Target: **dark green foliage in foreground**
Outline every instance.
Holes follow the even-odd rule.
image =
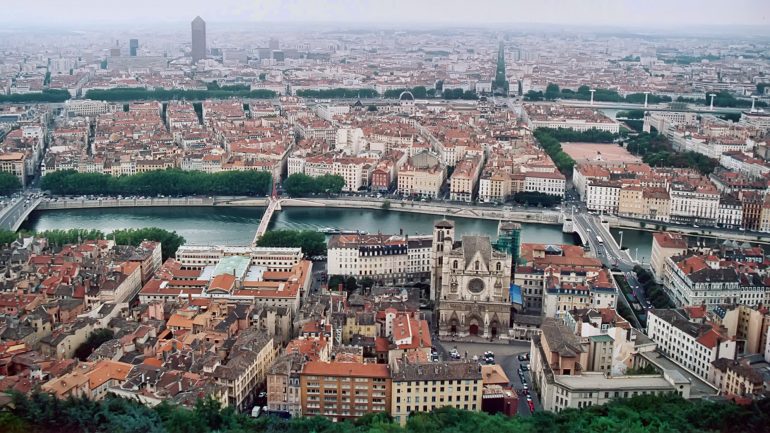
[[[243,171],[228,171],[210,174],[198,171],[184,171],[176,169],[167,169],[116,177],[99,173],[81,173],[71,170],[58,171],[44,175],[40,188],[58,195],[134,195],[145,196],[166,195],[265,195],[271,189],[271,177],[270,173],[251,170]]]
[[[729,403],[715,403],[700,401],[689,401],[673,396],[640,396],[582,409],[568,409],[558,413],[537,412],[534,416],[509,418],[446,408],[429,413],[416,413],[410,417],[405,427],[399,427],[387,414],[371,414],[352,422],[334,423],[324,418],[303,418],[288,420],[264,417],[255,420],[236,413],[230,408],[220,409],[219,404],[209,399],[199,401],[191,411],[164,403],[151,409],[132,401],[112,397],[96,402],[83,399],[57,400],[47,394],[34,394],[29,398],[15,394],[13,408],[8,414],[0,414],[0,431],[32,433],[75,432],[155,433],[262,432],[301,433],[436,433],[445,432],[458,433],[539,432],[570,433],[616,432],[639,433],[645,432],[666,433],[743,432],[761,433],[770,432],[770,401],[766,400],[744,407]]]
[[[312,177],[302,173],[296,173],[287,177],[283,184],[283,188],[288,195],[294,197],[301,197],[319,194],[338,194],[345,185],[345,181],[343,177],[338,175],[324,175],[316,177]]]
[[[300,247],[306,257],[321,255],[325,255],[327,250],[325,237],[323,233],[310,230],[273,230],[265,233],[257,242],[257,246],[264,247]]]

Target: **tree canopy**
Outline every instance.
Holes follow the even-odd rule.
[[[557,85],[553,83],[549,83],[546,88],[545,92],[529,90],[524,96],[524,99],[533,101],[562,99],[573,100],[583,100],[587,101],[591,99],[591,89],[585,85],[581,86],[575,91],[568,89],[562,89]],[[645,93],[633,93],[622,97],[617,91],[608,89],[595,89],[594,96],[594,101],[601,102],[625,102],[630,103],[643,104],[645,100]],[[671,97],[662,95],[647,94],[647,102],[650,104],[656,104],[673,101]]]
[[[276,97],[276,93],[270,90],[260,89],[251,91],[247,88],[237,87],[227,88],[229,87],[208,90],[158,89],[151,90],[138,88],[120,88],[104,90],[94,89],[86,91],[85,99],[112,101],[155,100],[161,101],[176,100],[194,100],[217,99],[239,98],[268,99]]]
[[[255,195],[262,196],[268,193],[271,187],[271,174],[264,172],[251,170],[241,171],[227,171],[215,173],[206,173],[198,171],[185,171],[176,169],[158,170],[117,177],[99,173],[79,173],[73,170],[56,171],[45,175],[41,182],[41,188],[55,194],[66,195],[70,194],[81,195],[189,195]]]
[[[257,242],[257,246],[264,247],[300,247],[306,257],[321,255],[325,255],[327,250],[326,240],[324,234],[316,231],[308,230],[273,230],[265,233]]]
[[[46,231],[23,233],[25,235],[31,235],[47,239],[49,244],[60,247],[69,244],[74,244],[89,240],[96,240],[113,239],[117,245],[125,245],[138,246],[142,241],[147,240],[161,242],[162,255],[164,260],[174,256],[178,248],[186,242],[185,238],[175,232],[155,227],[139,228],[119,229],[107,234],[97,229],[55,229]],[[0,230],[0,243],[11,243],[18,235],[12,231]]]
[[[314,177],[301,173],[296,173],[287,177],[282,184],[286,193],[293,197],[302,197],[319,194],[338,194],[346,184],[344,178],[338,175],[325,175]]]
[[[599,130],[595,128],[590,129],[586,131],[576,131],[570,128],[560,128],[556,129],[550,128],[540,128],[537,130],[541,135],[546,134],[561,142],[578,142],[601,143],[611,143],[620,136],[619,135],[606,131]]]
[[[557,168],[566,176],[571,176],[575,161],[567,153],[563,151],[561,144],[558,140],[551,135],[552,130],[546,129],[537,129],[533,134],[541,146],[552,159]]]
[[[353,421],[334,422],[319,417],[284,420],[276,417],[262,417],[255,419],[236,413],[232,407],[221,408],[219,403],[210,398],[201,399],[189,410],[165,402],[151,408],[134,401],[111,396],[99,401],[77,398],[58,400],[50,394],[34,392],[30,397],[15,393],[7,412],[0,413],[0,432],[49,433],[67,431],[89,432],[154,433],[262,432],[303,433],[451,433],[506,432],[528,433],[543,432],[563,433],[648,432],[665,433],[770,432],[770,399],[758,400],[747,406],[721,401],[685,400],[677,396],[638,396],[627,399],[616,399],[607,404],[579,409],[566,409],[557,413],[539,411],[530,417],[491,415],[446,407],[429,412],[415,412],[402,428],[385,413],[370,414]]]
[[[64,102],[70,99],[71,95],[69,91],[64,89],[45,89],[40,93],[13,94],[7,95],[0,94],[0,103],[23,103],[42,102],[59,103]]]
[[[18,177],[10,173],[4,172],[0,172],[0,195],[9,195],[18,191],[22,186],[20,181]]]
[[[352,88],[336,88],[332,89],[322,89],[316,90],[312,89],[304,90],[297,90],[296,95],[300,97],[327,99],[336,99],[343,98],[347,99],[360,98],[374,98],[378,96],[378,94],[374,89],[366,88],[350,89]]]
[[[642,157],[643,162],[656,167],[692,168],[704,175],[711,174],[719,164],[719,162],[704,155],[693,151],[680,152],[674,151],[669,141],[665,136],[655,133],[641,133],[635,137],[629,139],[626,145],[628,151],[635,155]]]

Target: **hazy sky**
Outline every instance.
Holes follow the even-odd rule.
[[[711,25],[749,25],[770,26],[770,0],[507,0],[56,0],[0,0],[0,21],[21,24],[27,23],[52,24],[75,27],[83,24],[124,22],[137,24],[161,21],[188,21],[198,14],[210,22],[222,21],[321,22],[354,22],[409,23],[420,22],[480,24],[489,23],[547,23],[581,25],[602,25],[672,27]]]

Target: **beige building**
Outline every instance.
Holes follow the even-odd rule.
[[[354,362],[331,362],[311,361],[306,363],[300,375],[301,403],[301,412],[303,416],[323,416],[335,422],[340,421],[359,418],[369,413],[386,412],[390,409],[391,387],[390,372],[388,366],[383,364],[366,364]]]
[[[470,411],[481,411],[483,385],[481,367],[475,362],[406,363],[402,361],[397,361],[394,366],[392,374],[392,391],[390,413],[401,426],[405,425],[409,414],[413,412],[429,412],[439,408],[447,406]]]
[[[728,306],[717,306],[714,310],[711,318],[713,322],[724,327],[728,336],[737,340],[739,345],[743,344],[743,353],[752,354],[764,353],[763,352],[768,340],[768,328],[770,325],[770,314],[767,313],[766,308],[754,308],[741,304]]]
[[[625,216],[633,218],[643,218],[646,216],[645,212],[643,195],[643,188],[639,186],[629,186],[620,190],[618,205],[618,216]]]
[[[718,388],[721,395],[731,396],[754,397],[762,395],[764,391],[764,383],[762,375],[749,366],[731,359],[721,358],[711,362],[711,368],[709,372],[709,382]]]
[[[458,161],[450,178],[450,200],[469,202],[473,200],[477,182],[479,177],[480,170],[482,166],[482,159],[480,155],[473,155]]]
[[[110,388],[117,387],[124,383],[133,365],[126,363],[108,360],[103,360],[93,363],[81,363],[71,372],[48,382],[42,385],[42,391],[51,393],[61,399],[83,397],[94,400],[101,400],[106,396]]]
[[[687,251],[687,242],[681,234],[668,232],[659,232],[653,234],[653,238],[650,263],[653,275],[658,282],[662,281],[665,263],[667,258],[683,254]]]
[[[511,191],[512,183],[510,174],[502,170],[496,170],[492,172],[483,172],[479,181],[479,200],[482,202],[505,202],[512,193]]]
[[[277,358],[268,371],[266,380],[267,386],[267,406],[269,410],[286,411],[290,413],[293,417],[297,417],[301,416],[300,383],[300,373],[305,361],[305,355],[300,353],[290,353]]]
[[[669,193],[663,188],[646,188],[643,192],[643,212],[644,218],[657,221],[668,222],[670,218],[670,212],[671,202]]]
[[[409,158],[400,170],[398,174],[398,193],[405,195],[412,195],[435,198],[439,196],[440,190],[446,177],[446,167],[437,156],[427,151],[422,151]]]
[[[277,355],[277,350],[274,344],[273,338],[268,336],[257,328],[251,328],[241,332],[238,336],[225,363],[215,367],[213,375],[217,382],[227,388],[227,396],[228,404],[240,411],[249,409],[253,406],[257,386],[265,381],[268,370],[273,363]]]
[[[27,175],[26,166],[26,157],[24,153],[18,152],[0,153],[0,171],[11,174],[19,178],[22,186],[26,186],[26,179]]]

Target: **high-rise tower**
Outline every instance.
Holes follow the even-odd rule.
[[[507,96],[508,94],[509,84],[506,77],[505,64],[504,49],[504,45],[502,40],[499,45],[499,48],[497,60],[497,65],[495,78],[493,82],[493,93]]]
[[[192,62],[195,63],[200,60],[206,58],[206,22],[199,16],[198,16],[191,22],[192,37]]]
[[[136,57],[139,46],[139,40],[137,39],[130,39],[129,44],[129,49],[131,58],[132,57]]]

